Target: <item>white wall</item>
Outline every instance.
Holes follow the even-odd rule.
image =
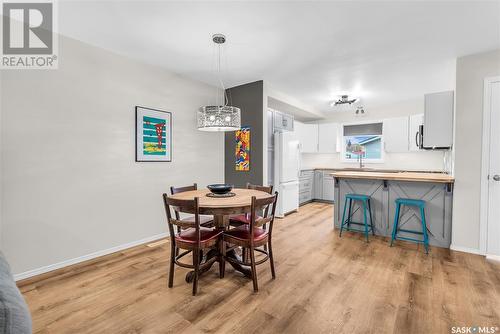
[[[196,131],[196,109],[208,102],[214,96],[215,88],[173,74],[161,68],[144,64],[61,36],[59,70],[43,70],[3,71],[1,97],[2,116],[1,143],[2,249],[12,266],[15,274],[75,258],[167,232],[161,194],[168,191],[169,185],[186,185],[197,181],[201,186],[223,181],[223,134]],[[141,105],[173,112],[173,162],[138,163],[134,161],[135,129],[134,105]]]
[[[454,165],[455,171],[455,180],[453,212],[452,247],[465,250],[479,251],[480,201],[481,157],[483,110],[484,78],[500,75],[500,50],[462,57],[457,60],[456,108],[455,161]]]
[[[444,151],[420,151],[418,152],[392,153],[385,153],[384,163],[365,163],[367,167],[389,169],[433,170],[443,170],[444,166]],[[361,117],[355,116],[353,112],[338,112],[330,116],[325,122],[352,123],[370,121],[381,121],[385,118],[407,116],[424,112],[424,97],[412,100],[396,102],[386,107],[380,107],[376,109],[365,108],[367,115]],[[340,153],[326,154],[319,154],[310,153],[306,154],[302,154],[302,168],[336,168],[355,167],[359,165],[355,163],[346,163],[341,161]],[[448,88],[443,87],[443,90],[452,90],[453,86]]]

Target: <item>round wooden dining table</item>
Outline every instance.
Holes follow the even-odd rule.
[[[249,213],[251,210],[251,200],[254,195],[258,199],[271,197],[272,195],[266,192],[252,189],[245,189],[235,188],[231,191],[236,195],[232,197],[209,197],[210,191],[206,189],[195,190],[178,193],[169,197],[179,199],[191,200],[198,196],[199,200],[199,206],[200,214],[207,215],[213,215],[215,228],[225,230],[228,228],[230,215]],[[232,262],[228,262],[234,269],[242,273],[247,277],[251,277],[250,270]],[[210,250],[207,254],[203,254],[204,261],[218,255],[218,250]],[[226,253],[227,257],[240,258],[233,249]],[[186,276],[186,281],[191,282],[193,278],[193,272],[189,272]],[[207,267],[205,271],[210,270]]]

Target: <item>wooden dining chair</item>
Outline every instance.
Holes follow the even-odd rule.
[[[223,277],[223,262],[221,250],[222,242],[221,238],[222,231],[203,227],[200,223],[199,206],[199,198],[197,197],[192,200],[183,200],[170,198],[167,194],[163,194],[163,197],[171,241],[170,267],[169,274],[168,287],[172,289],[174,276],[174,265],[194,270],[192,295],[197,295],[198,279],[200,271],[212,265],[214,261],[219,261],[220,278]],[[201,263],[200,253],[204,250],[213,248],[217,247],[220,255],[219,257],[213,257],[204,263]],[[194,214],[194,221],[181,220],[172,217],[171,208],[176,212]],[[192,264],[182,263],[180,259],[192,252]],[[174,229],[174,225],[181,228],[177,233]],[[185,251],[180,253],[180,249]]]
[[[251,267],[251,271],[254,291],[258,292],[258,283],[257,279],[256,266],[261,264],[268,260],[270,263],[272,278],[275,279],[275,272],[272,245],[272,233],[278,194],[277,192],[272,196],[267,198],[257,199],[254,195],[252,198],[249,224],[242,225],[224,232],[223,235],[222,251],[224,259],[229,262]],[[250,262],[244,260],[240,261],[234,258],[225,256],[227,251],[236,247],[241,247],[249,250],[249,254]],[[255,259],[255,251],[264,254],[264,258],[257,261]],[[257,215],[258,210],[263,210],[264,214],[262,217]],[[224,276],[225,266],[223,262],[222,269],[222,276]],[[263,224],[269,224],[269,229],[264,229]],[[263,249],[257,247],[265,245],[268,247]],[[228,249],[227,245],[230,245]]]
[[[188,186],[176,187],[170,186],[171,195],[188,191],[192,191],[197,190],[197,183],[193,183],[195,184]],[[214,223],[213,222],[213,216],[205,215],[200,215],[200,222],[201,226],[208,227],[213,227]],[[194,216],[189,216],[182,219],[184,221],[190,222],[194,222]],[[177,220],[181,220],[179,212],[175,211],[175,217]]]
[[[249,224],[250,219],[250,215],[249,213],[245,213],[245,214],[234,215],[230,217],[230,225],[233,226],[240,226],[244,224]],[[273,190],[273,186],[265,186],[255,185],[248,183],[247,182],[246,187],[247,189],[251,189],[265,192],[271,194],[272,194]]]

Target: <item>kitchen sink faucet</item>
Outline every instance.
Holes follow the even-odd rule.
[[[359,161],[359,168],[361,169],[365,167],[363,164],[363,155],[361,152],[361,155],[360,153],[358,157]]]

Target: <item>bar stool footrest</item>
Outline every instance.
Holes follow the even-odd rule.
[[[345,226],[349,224],[359,225],[363,226],[365,225],[364,223],[356,222],[346,222],[348,221],[344,222],[344,226]]]
[[[423,240],[416,239],[412,238],[397,236],[393,239],[396,240],[402,240],[411,241],[419,243],[421,243],[425,244],[425,241]]]
[[[363,229],[363,230],[358,229],[354,229],[350,227],[347,227],[348,224],[359,225],[359,226],[363,226],[366,224],[357,222],[352,222],[352,221],[348,223],[347,220],[343,225],[345,230],[347,231],[354,232],[358,232],[363,233],[367,232]],[[372,230],[371,226],[368,226],[368,232],[371,232]]]
[[[403,232],[416,234],[421,235],[423,235],[423,232],[411,230],[402,229],[398,229],[397,232]]]
[[[358,229],[346,228],[345,227],[345,231],[352,232],[366,233],[365,232],[365,230]],[[368,231],[369,232],[371,232],[370,228]]]

